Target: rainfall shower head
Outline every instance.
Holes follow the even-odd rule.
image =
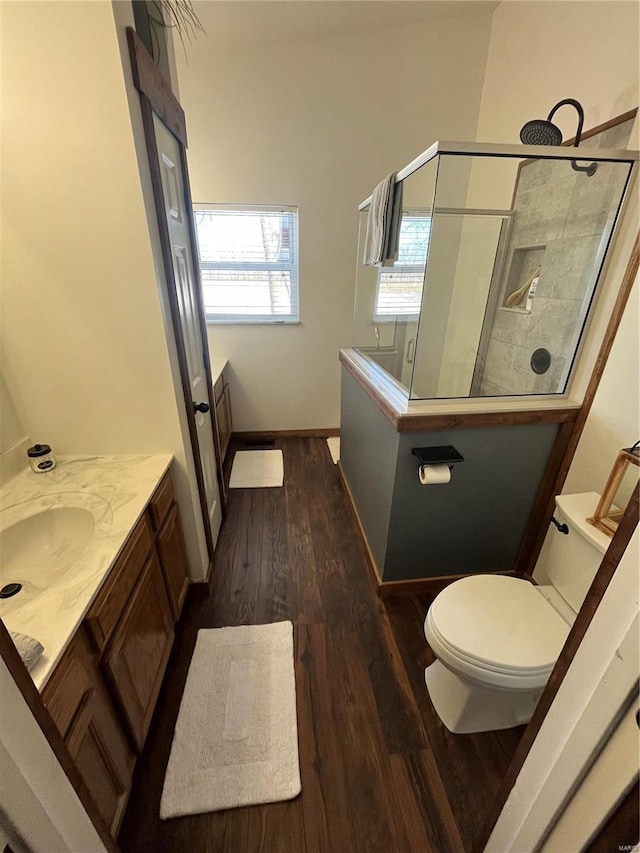
[[[568,98],[557,103],[551,110],[546,120],[542,119],[535,119],[528,122],[523,126],[520,132],[520,139],[525,144],[559,146],[562,142],[562,132],[551,120],[558,109],[564,105],[572,105],[578,113],[578,125],[573,146],[578,147],[581,137],[584,119],[584,112],[580,103],[574,99]],[[597,170],[597,163],[592,163],[587,166],[581,166],[573,159],[570,164],[575,171],[585,172],[589,178],[594,175]]]
[[[558,146],[562,143],[562,134],[559,128],[548,120],[539,119],[535,119],[526,123],[522,128],[520,132],[520,139],[524,144]]]

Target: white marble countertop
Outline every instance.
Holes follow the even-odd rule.
[[[212,382],[214,385],[219,378],[223,371],[228,365],[228,359],[224,358],[219,358],[215,357],[211,359],[211,366]]]
[[[25,582],[23,590],[12,598],[0,601],[0,615],[8,630],[23,633],[35,638],[45,647],[44,655],[31,673],[36,686],[41,690],[102,585],[110,569],[172,460],[169,454],[98,456],[71,456],[59,458],[56,469],[41,475],[26,469],[5,484],[0,500],[0,531],[38,513],[61,507],[71,507],[88,511],[93,517],[93,531],[85,548],[77,555],[72,567],[48,587]],[[5,566],[2,570],[2,584],[21,581],[20,577],[10,578]],[[19,596],[26,591],[29,597],[25,596],[22,603]],[[46,564],[38,570],[44,574],[47,570]]]

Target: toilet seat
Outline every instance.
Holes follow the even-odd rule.
[[[425,635],[434,653],[446,665],[473,681],[505,689],[526,690],[544,686],[571,628],[530,582],[521,579],[495,575],[477,575],[461,579],[448,586],[436,597],[425,618]]]

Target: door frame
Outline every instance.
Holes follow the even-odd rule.
[[[197,284],[196,307],[203,347],[203,359],[209,409],[212,421],[216,472],[223,518],[226,512],[227,498],[225,490],[209,353],[207,331],[200,276],[193,209],[186,155],[187,140],[185,114],[166,81],[133,28],[127,26],[126,31],[134,85],[139,94],[142,119],[161,246],[163,265],[167,286],[167,292],[191,447],[194,456],[196,479],[210,564],[213,559],[214,545],[208,521],[209,517],[197,435],[177,293],[170,239],[165,214],[163,193],[153,119],[154,113],[177,140],[180,155],[189,237],[189,248],[192,256],[194,275]]]

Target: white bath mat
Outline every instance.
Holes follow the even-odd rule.
[[[160,815],[162,819],[247,805],[289,800],[301,791],[298,751],[292,622],[287,621],[273,624],[200,630],[189,671],[177,721],[161,799]]]
[[[259,450],[255,451],[237,451],[233,462],[229,485],[230,488],[249,488],[282,487],[284,477],[283,456],[281,450]]]
[[[340,437],[330,437],[326,439],[332,459],[335,465],[339,461],[340,457]]]

